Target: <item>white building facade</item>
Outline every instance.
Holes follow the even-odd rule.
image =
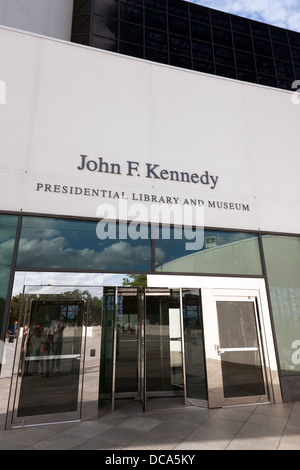
[[[17,340],[4,344],[13,351],[13,362],[1,365],[12,379],[7,395],[8,409],[5,427],[96,417],[103,411],[115,409],[121,397],[139,398],[145,411],[147,398],[182,396],[182,403],[198,406],[219,407],[239,404],[270,403],[299,399],[299,383],[300,201],[297,123],[300,111],[298,93],[175,67],[68,42],[71,2],[64,3],[65,21],[51,30],[48,1],[35,24],[44,25],[28,32],[14,29],[20,25],[7,23],[0,30],[0,53],[2,90],[0,194],[1,248],[2,340],[7,337],[7,327],[18,317]],[[2,18],[10,18],[8,2],[0,3]]]

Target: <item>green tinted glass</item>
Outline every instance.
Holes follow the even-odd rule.
[[[17,216],[4,215],[0,215],[0,327],[3,321],[3,316],[9,280],[12,260],[14,248],[16,232],[17,222],[18,219]]]
[[[300,338],[299,334],[300,330],[300,238],[298,237],[268,235],[263,237],[263,244],[272,308],[279,354],[281,369],[283,375],[300,375],[300,357],[299,353],[300,343]]]
[[[187,231],[187,229],[174,229],[170,234],[169,239],[163,237],[162,229],[157,240],[155,241],[156,271],[161,272],[195,273],[204,274],[208,273],[221,274],[262,275],[262,270],[259,247],[258,238],[256,234],[237,232],[219,231],[205,230]]]

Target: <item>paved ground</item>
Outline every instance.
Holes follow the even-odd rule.
[[[0,431],[0,450],[111,450],[109,451],[126,450],[129,456],[131,451],[143,450],[162,451],[232,450],[300,450],[300,402],[286,404],[240,407],[212,410],[184,406],[175,399],[155,399],[147,400],[148,411],[143,413],[138,402],[123,400],[118,402],[118,410],[97,420],[70,424],[59,424]]]
[[[172,398],[165,399],[153,398],[147,401],[147,412],[143,413],[139,402],[132,400],[117,400],[116,411],[99,419],[79,423],[59,424],[4,430],[8,393],[10,382],[10,365],[13,355],[13,348],[7,348],[6,365],[2,369],[0,381],[0,450],[102,450],[110,451],[127,450],[126,455],[130,455],[130,451],[171,451],[224,450],[300,450],[300,402],[272,405],[245,406],[212,410],[183,406],[182,399]]]

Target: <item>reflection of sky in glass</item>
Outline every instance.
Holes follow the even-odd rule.
[[[17,263],[18,267],[74,269],[86,270],[90,269],[125,270],[151,270],[151,241],[142,239],[132,240],[130,238],[118,240],[109,238],[102,240],[97,237],[96,231],[98,222],[55,219],[45,218],[25,218],[22,228],[18,259]]]
[[[15,241],[16,228],[17,224],[17,216],[1,215],[0,218],[0,297],[5,298],[6,296],[7,289],[12,259]]]
[[[155,255],[156,267],[171,261],[199,252],[205,251],[211,248],[214,248],[247,240],[253,238],[257,238],[256,234],[250,233],[235,232],[223,231],[205,230],[203,234],[203,229],[199,229],[199,239],[203,236],[203,243],[202,248],[195,250],[186,250],[186,242],[191,242],[191,234],[187,233],[187,238],[184,237],[184,232],[180,233],[181,229],[175,228],[177,229],[171,231],[171,241],[160,237],[155,241]]]
[[[83,270],[132,271],[151,271],[151,239],[138,238],[134,240],[130,238],[123,239],[113,238],[99,239],[96,233],[98,222],[31,217],[25,217],[23,222],[17,266],[23,268],[32,268],[45,269],[49,268]],[[159,234],[155,240],[155,263],[157,267],[169,262],[198,252],[239,242],[255,237],[255,235],[238,232],[220,231],[197,229],[196,233],[191,228],[189,233],[186,228],[167,228],[166,232],[160,228]],[[191,243],[193,239],[201,242],[194,252],[191,248]],[[119,225],[126,228],[126,224]]]
[[[66,288],[65,286],[73,287],[77,288],[79,286],[88,287],[92,297],[99,295],[99,286],[121,286],[124,278],[128,277],[128,274],[100,274],[86,273],[44,272],[16,272],[15,277],[13,291],[13,296],[17,295],[23,292],[23,285],[29,286],[26,290],[35,293],[49,294],[63,292]]]

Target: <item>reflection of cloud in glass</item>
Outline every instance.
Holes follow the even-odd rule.
[[[31,268],[40,268],[45,269],[50,268],[88,270],[96,269],[103,270],[151,270],[151,241],[140,239],[134,242],[130,239],[125,240],[111,239],[100,240],[96,235],[97,221],[83,221],[60,219],[51,219],[31,217],[24,217],[22,229],[17,263],[18,267]]]
[[[300,31],[300,23],[299,0],[289,0],[285,1],[279,0],[252,0],[251,2],[248,0],[186,0],[192,3],[199,4],[214,9],[219,10],[236,15],[266,23],[285,28]]]
[[[30,239],[23,238],[20,242],[20,247],[18,261],[19,266],[40,268],[47,267],[57,268],[86,269],[94,268],[97,269],[129,269],[135,265],[144,265],[150,262],[151,253],[150,246],[137,245],[132,247],[127,241],[117,241],[109,246],[98,252],[94,249],[86,248],[78,249],[70,247],[67,240],[62,236],[50,239]]]
[[[10,266],[11,264],[12,255],[14,247],[15,239],[13,238],[14,239],[10,239],[3,241],[5,242],[0,243],[0,255],[1,265]]]

